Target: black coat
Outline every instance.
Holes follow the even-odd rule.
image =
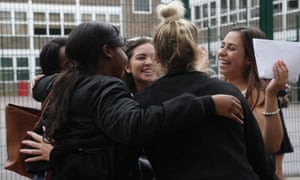
[[[274,168],[271,163],[269,157],[265,152],[262,136],[256,121],[246,101],[238,89],[232,85],[223,81],[216,79],[210,79],[206,74],[199,72],[172,72],[157,81],[151,86],[137,94],[137,99],[146,107],[159,104],[164,101],[177,96],[183,93],[190,92],[200,96],[219,94],[229,94],[235,96],[242,102],[244,113],[244,126],[222,117],[216,116],[211,116],[207,119],[203,121],[201,127],[195,126],[187,130],[178,131],[172,138],[168,138],[161,137],[159,141],[155,142],[146,148],[146,153],[156,173],[156,180],[163,180],[169,179],[176,180],[199,180],[238,180],[273,179],[274,172]],[[179,111],[175,114],[179,115],[183,112]],[[187,122],[189,117],[184,117]]]
[[[88,76],[82,81],[78,83],[72,95],[68,115],[68,123],[63,132],[56,140],[57,145],[51,153],[50,161],[53,168],[53,179],[61,179],[65,180],[74,179],[90,180],[103,179],[121,180],[129,179],[131,170],[135,165],[138,155],[139,146],[152,144],[163,136],[169,137],[179,131],[195,126],[200,126],[202,120],[206,119],[207,114],[214,114],[215,108],[212,99],[208,96],[200,99],[190,95],[185,95],[166,102],[160,103],[160,106],[153,106],[145,110],[140,107],[139,103],[132,98],[125,84],[120,79],[104,76],[97,75],[93,76]],[[36,84],[34,91],[36,97],[44,98],[48,91],[44,89],[49,88],[53,78],[45,78]],[[176,113],[180,108],[181,114]],[[188,116],[188,121],[183,118]]]

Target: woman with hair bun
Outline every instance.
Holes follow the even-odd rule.
[[[257,123],[246,100],[238,89],[233,85],[218,79],[212,79],[205,73],[197,70],[197,65],[199,60],[198,41],[198,30],[190,21],[183,19],[184,11],[184,7],[181,1],[175,0],[168,4],[158,6],[157,10],[162,19],[155,31],[154,40],[155,53],[154,60],[160,65],[166,74],[156,81],[150,86],[135,95],[144,107],[148,107],[152,105],[157,105],[180,94],[190,92],[198,96],[211,95],[221,93],[235,96],[241,101],[244,112],[243,124],[236,123],[223,117],[217,116],[209,116],[201,125],[201,126],[178,130],[175,135],[162,137],[145,148],[147,156],[151,163],[156,174],[156,180],[162,180],[169,179],[176,180],[197,179],[214,180],[218,179],[227,180],[262,180],[274,179],[274,170],[266,154],[262,137]],[[178,111],[178,115],[182,113]],[[184,119],[188,120],[188,116]]]
[[[41,99],[45,98],[51,88],[48,104],[44,115],[46,131],[44,136],[53,147],[50,153],[50,158],[44,160],[50,160],[52,170],[49,179],[54,180],[68,180],[72,179],[85,180],[130,180],[134,179],[130,174],[137,161],[139,148],[144,145],[151,145],[152,142],[176,133],[180,130],[201,125],[206,116],[223,115],[234,120],[241,120],[241,107],[237,98],[230,95],[217,95],[198,97],[190,94],[182,95],[159,105],[143,108],[132,96],[124,82],[120,79],[128,60],[123,48],[123,41],[116,27],[106,22],[90,22],[80,24],[73,29],[68,38],[65,51],[70,63],[62,73],[41,79],[36,84],[33,90],[34,94],[39,95]],[[31,150],[23,153],[40,156],[40,150]],[[180,114],[175,113],[180,110]],[[31,146],[33,144],[25,144]]]

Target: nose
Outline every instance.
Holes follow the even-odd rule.
[[[153,61],[151,57],[147,57],[145,61],[143,62],[147,65],[152,65],[153,63]]]
[[[219,48],[218,53],[218,57],[221,56],[225,56],[226,54],[226,50],[225,52],[224,48]]]

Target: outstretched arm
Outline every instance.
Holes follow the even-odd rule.
[[[236,117],[241,117],[238,104],[238,101],[230,96],[228,102],[219,97],[215,97],[207,96],[199,97],[189,94],[182,95],[164,102],[159,106],[151,106],[143,110],[137,102],[131,99],[130,94],[124,90],[122,84],[116,85],[118,83],[111,83],[111,86],[106,88],[105,90],[98,88],[92,88],[95,89],[99,89],[99,92],[94,93],[95,95],[91,96],[92,102],[88,105],[91,107],[90,112],[95,113],[91,115],[96,119],[98,127],[110,137],[121,143],[142,145],[145,143],[153,141],[157,138],[160,138],[162,134],[172,134],[187,128],[192,127],[205,121],[211,116],[215,114],[215,104],[214,99],[217,103],[218,113],[224,113],[217,115],[221,115],[235,119],[239,119]],[[224,106],[225,102],[229,103],[226,108],[220,110],[219,105],[223,103]]]

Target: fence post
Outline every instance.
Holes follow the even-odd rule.
[[[182,0],[182,1],[184,4],[186,11],[185,18],[190,20],[191,17],[189,4],[189,0]]]
[[[264,32],[265,32],[267,38],[269,39],[273,39],[273,0],[260,0],[260,22],[259,20],[260,29]]]

